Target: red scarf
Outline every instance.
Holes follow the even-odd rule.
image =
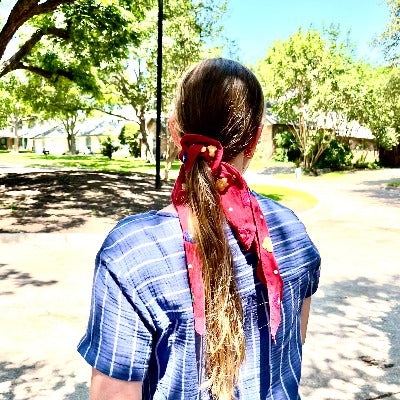
[[[238,170],[228,163],[222,162],[223,150],[221,143],[206,136],[191,134],[185,134],[181,140],[182,149],[178,157],[183,163],[172,193],[172,202],[177,210],[184,237],[184,244],[188,269],[189,280],[193,301],[194,320],[196,332],[201,335],[205,335],[205,298],[201,259],[195,242],[189,230],[189,210],[186,203],[187,197],[185,180],[186,174],[192,167],[198,156],[206,161],[215,180],[220,196],[220,204],[227,220],[246,251],[252,248],[258,255],[257,276],[267,289],[268,293],[271,335],[274,341],[281,320],[280,311],[280,305],[282,297],[283,283],[273,252],[273,247],[266,222],[257,200],[250,192],[248,186]]]

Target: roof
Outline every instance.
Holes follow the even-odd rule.
[[[363,139],[374,139],[374,135],[370,129],[366,127],[361,125],[358,121],[351,121],[349,122],[344,120],[342,123],[338,123],[338,136],[354,138]],[[316,124],[320,126],[325,126],[325,129],[332,129],[336,122],[336,113],[330,113],[327,117],[322,115],[317,119]],[[284,121],[280,121],[278,116],[267,109],[272,106],[268,105],[265,114],[266,125],[285,125]]]
[[[87,119],[82,122],[78,122],[76,128],[78,132],[76,136],[81,136],[85,137],[94,136],[99,136],[119,133],[126,121],[119,119],[105,117],[103,118]],[[17,136],[32,139],[40,139],[53,138],[66,137],[65,129],[62,123],[58,123],[53,121],[42,124],[29,128],[25,127],[19,129]],[[0,137],[5,137],[14,138],[15,136],[13,131],[10,127],[6,129],[0,130]]]

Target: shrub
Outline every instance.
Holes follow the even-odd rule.
[[[133,123],[128,123],[123,126],[118,137],[119,140],[122,145],[128,145],[129,149],[130,155],[136,158],[140,156],[140,144],[139,135],[140,133],[138,125]]]
[[[107,136],[105,140],[101,142],[102,148],[102,153],[103,155],[108,157],[111,161],[112,157],[112,154],[119,149],[119,146],[115,146],[111,138],[112,137]]]
[[[282,130],[277,132],[274,136],[273,140],[275,145],[275,151],[273,157],[275,161],[288,162],[288,161],[295,162],[297,165],[301,156],[301,152],[297,143],[296,139],[293,134],[286,130]]]
[[[317,162],[316,168],[321,169],[325,168],[338,169],[348,166],[352,166],[352,161],[353,155],[350,147],[348,144],[339,142],[337,139],[333,139],[328,147],[321,156]]]

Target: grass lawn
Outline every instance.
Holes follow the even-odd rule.
[[[74,156],[69,155],[59,156],[50,155],[46,156],[32,153],[21,153],[17,154],[9,153],[0,153],[0,162],[11,163],[17,165],[45,168],[54,168],[59,169],[68,168],[83,169],[101,171],[124,172],[140,172],[144,173],[155,174],[155,164],[148,164],[142,160],[131,158],[120,158],[109,160],[107,156],[93,155],[82,156],[78,155]],[[180,162],[174,162],[171,169],[178,170],[180,166]],[[161,161],[161,169],[165,167],[165,162]]]
[[[58,169],[69,168],[83,169],[101,171],[124,172],[138,172],[147,173],[155,175],[155,164],[148,164],[142,160],[129,157],[121,157],[110,160],[106,157],[101,155],[79,155],[73,156],[69,155],[59,156],[50,155],[46,156],[40,154],[30,153],[13,153],[0,151],[0,162],[9,163],[17,165],[44,168],[54,168]],[[292,163],[279,163],[269,160],[254,159],[248,168],[253,171],[258,171],[275,166],[286,167]],[[171,171],[177,171],[180,167],[180,161],[175,161],[172,166]],[[161,169],[163,170],[165,165],[165,161],[161,161]]]
[[[306,192],[280,186],[262,185],[251,185],[251,189],[262,195],[270,198],[275,201],[279,202],[288,207],[297,213],[306,211],[316,206],[318,200],[312,195]]]
[[[387,184],[388,187],[393,187],[400,188],[400,180],[398,181],[394,181]]]

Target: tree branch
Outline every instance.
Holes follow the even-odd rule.
[[[8,44],[21,25],[22,25],[27,21],[34,16],[50,12],[56,9],[60,5],[74,2],[77,0],[48,0],[40,4],[38,0],[18,0],[11,12],[7,20],[0,33],[0,59],[1,59]]]
[[[70,38],[70,33],[65,29],[50,27],[44,31],[39,29],[26,41],[12,57],[2,63],[0,67],[0,78],[5,75],[9,72],[13,70],[20,69],[16,67],[21,65],[21,61],[32,49],[41,39],[45,35],[50,35],[58,37],[67,40]],[[22,69],[27,69],[26,67]]]
[[[127,121],[132,121],[136,122],[135,120],[131,119],[119,114],[114,113],[110,111],[107,111],[103,109],[96,107],[90,107],[92,108],[84,109],[88,111],[94,110],[102,112],[109,115],[117,117],[123,119]]]
[[[71,72],[59,69],[58,69],[54,71],[48,71],[38,67],[27,65],[22,63],[18,63],[15,67],[14,69],[23,69],[37,74],[47,79],[51,79],[54,75],[61,76],[62,76],[72,81],[74,80],[73,74]]]

